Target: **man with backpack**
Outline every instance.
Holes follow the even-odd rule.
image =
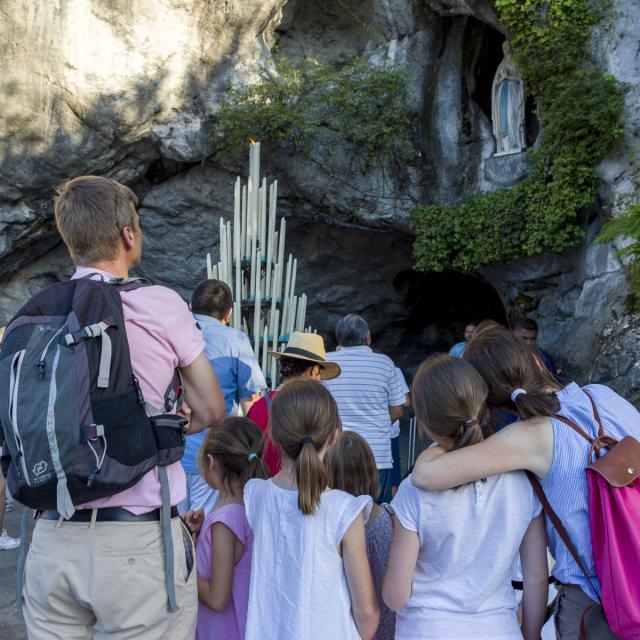
[[[172,638],[193,638],[196,623],[197,589],[192,542],[175,508],[185,497],[185,476],[179,461],[184,445],[184,433],[221,425],[226,410],[218,382],[204,353],[204,341],[186,304],[171,290],[129,279],[129,271],[141,261],[142,239],[135,194],[125,186],[103,177],[85,176],[66,182],[55,199],[55,222],[77,268],[72,280],[51,286],[28,302],[8,325],[0,354],[0,418],[10,454],[2,464],[14,497],[40,511],[25,569],[24,612],[29,638]],[[192,411],[189,424],[176,415],[183,392]]]

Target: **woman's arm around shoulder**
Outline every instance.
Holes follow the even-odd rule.
[[[372,576],[366,552],[365,539],[364,514],[361,512],[350,525],[341,541],[341,548],[345,571],[350,592],[353,616],[359,633],[364,640],[370,640],[376,633],[379,621],[379,610]]]
[[[549,418],[535,418],[510,424],[497,433],[477,444],[444,454],[439,447],[426,450],[420,455],[412,472],[412,482],[418,488],[436,491],[448,489],[494,475],[520,469],[528,469],[541,478],[545,477],[551,466],[553,454],[553,431]]]

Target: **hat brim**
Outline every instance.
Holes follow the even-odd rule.
[[[341,373],[341,368],[337,363],[325,360],[315,359],[296,354],[273,351],[268,351],[269,354],[278,359],[284,357],[303,361],[318,365],[321,369],[321,380],[330,380],[338,377]]]

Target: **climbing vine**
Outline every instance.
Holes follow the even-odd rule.
[[[334,159],[348,156],[361,160],[364,168],[370,160],[394,154],[402,142],[406,141],[410,131],[411,116],[408,104],[406,79],[403,72],[388,66],[374,66],[359,58],[341,67],[325,65],[313,60],[297,65],[285,57],[276,57],[276,73],[253,85],[229,89],[216,116],[216,131],[222,142],[224,151],[231,152],[245,148],[249,138],[272,143],[293,153],[316,161],[324,166],[335,166]]]
[[[530,173],[525,180],[508,189],[476,195],[458,205],[420,205],[414,211],[413,226],[416,236],[414,257],[417,269],[438,271],[448,267],[470,271],[488,263],[549,251],[559,252],[582,239],[584,216],[596,205],[598,180],[594,168],[611,150],[622,131],[621,114],[624,94],[613,77],[601,73],[590,58],[588,44],[591,30],[601,16],[601,11],[588,0],[494,0],[500,17],[513,34],[514,56],[526,81],[528,92],[535,96],[541,133],[535,149],[529,151]]]

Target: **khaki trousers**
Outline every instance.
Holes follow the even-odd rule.
[[[185,543],[190,544],[194,564],[195,555],[190,537],[183,538],[184,526],[178,517],[172,520],[176,599],[179,610],[169,614],[164,563],[164,547],[160,522],[97,522],[92,526],[88,523],[64,522],[59,528],[56,521],[39,519],[35,527],[32,543],[26,561],[23,611],[29,640],[141,639],[194,640],[198,601],[195,563],[188,574]]]
[[[581,620],[586,609],[592,607],[585,615],[585,626],[587,640],[616,640],[599,605],[592,606],[597,604],[579,588],[557,585],[558,593],[557,609],[555,614],[556,640],[578,640]]]

